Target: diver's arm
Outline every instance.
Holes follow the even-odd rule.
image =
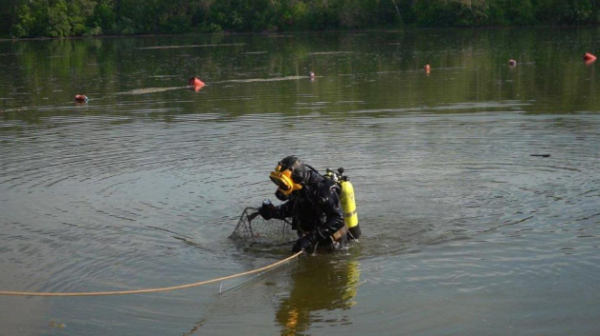
[[[287,218],[292,217],[293,202],[292,200],[288,200],[288,201],[284,203],[274,207],[273,216],[273,218],[279,219],[283,219]]]
[[[288,218],[292,216],[293,201],[289,200],[287,202],[277,206],[270,204],[263,204],[259,210],[260,215],[266,220],[269,220],[273,218],[278,219],[283,219]]]

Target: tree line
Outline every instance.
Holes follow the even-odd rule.
[[[406,26],[489,26],[546,24],[575,25],[600,23],[600,0],[95,0],[1,0],[0,5],[0,35],[18,38],[153,34],[176,34],[194,31],[203,32],[233,31],[238,32],[380,28]]]

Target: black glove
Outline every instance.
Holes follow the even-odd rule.
[[[274,217],[273,216],[275,212],[275,206],[271,204],[265,204],[263,203],[261,207],[259,209],[259,213],[265,220],[269,220]]]
[[[309,234],[297,240],[292,249],[292,253],[296,253],[302,250],[307,250],[315,241],[315,237],[311,234]]]

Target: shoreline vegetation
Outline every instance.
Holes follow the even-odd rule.
[[[0,4],[0,38],[64,38],[69,37],[180,34],[195,32],[268,32],[415,27],[469,27],[551,25],[587,25],[600,23],[600,0],[94,0],[2,0]]]

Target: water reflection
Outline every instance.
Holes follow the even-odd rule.
[[[149,95],[161,102],[194,99],[174,89],[192,75],[198,75],[208,84],[219,84],[218,90],[213,90],[210,100],[197,99],[182,108],[182,113],[226,111],[234,115],[242,115],[255,112],[281,111],[288,113],[304,109],[308,102],[328,102],[318,107],[321,113],[335,113],[353,110],[354,106],[341,106],[334,102],[369,102],[374,108],[387,108],[435,106],[443,102],[454,104],[470,101],[518,100],[532,102],[524,109],[528,112],[570,112],[580,110],[593,110],[597,107],[594,67],[585,65],[578,50],[594,49],[600,29],[585,29],[577,32],[550,30],[498,29],[494,30],[439,30],[392,32],[376,32],[360,35],[330,33],[317,36],[298,34],[292,39],[280,40],[266,39],[262,36],[208,35],[179,37],[175,46],[171,37],[44,41],[21,42],[14,44],[0,43],[0,54],[5,66],[0,69],[0,110],[28,109],[29,113],[48,114],[42,107],[51,107],[53,114],[72,114],[72,110],[57,111],[77,93],[87,94],[95,103],[90,112],[114,114],[128,112],[113,108],[116,103],[124,103],[136,98],[130,95]],[[310,70],[323,77],[314,86],[308,86],[295,78],[307,78]],[[3,119],[28,121],[29,116],[21,113],[2,114]],[[256,98],[250,104],[235,100],[235,96]],[[214,100],[234,99],[231,105],[214,104]],[[511,67],[506,63],[511,59],[518,63],[519,67]],[[432,73],[422,70],[426,64],[431,65]],[[219,47],[199,48],[206,45]]]
[[[292,288],[288,297],[281,299],[276,315],[276,321],[281,327],[281,335],[294,335],[308,331],[313,322],[323,322],[331,324],[348,324],[352,323],[351,317],[345,315],[335,321],[324,321],[320,316],[320,311],[329,310],[348,310],[356,304],[355,297],[357,293],[360,276],[360,263],[355,259],[340,259],[340,255],[319,255],[302,259],[296,273],[292,274]]]

